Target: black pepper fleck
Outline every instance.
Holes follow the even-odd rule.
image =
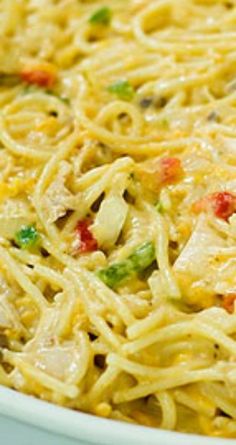
[[[151,97],[146,97],[142,99],[141,99],[139,103],[141,107],[141,108],[146,109],[150,107],[152,104],[153,106],[153,98]]]

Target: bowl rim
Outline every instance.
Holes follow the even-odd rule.
[[[10,418],[23,423],[29,426],[38,428],[56,434],[62,435],[75,440],[79,439],[95,445],[111,445],[115,443],[134,445],[190,445],[199,445],[200,440],[202,445],[228,445],[232,443],[236,444],[236,439],[219,439],[187,434],[172,432],[125,423],[108,419],[99,418],[95,416],[75,411],[42,401],[31,396],[23,394],[11,389],[0,386],[0,415]]]

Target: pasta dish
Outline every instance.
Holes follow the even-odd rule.
[[[219,0],[1,0],[0,6],[0,383],[16,390],[68,408],[104,417],[162,429],[232,438],[236,436],[236,117],[236,1]]]

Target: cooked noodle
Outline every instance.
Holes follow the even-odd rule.
[[[236,247],[236,1],[217,0],[116,0],[107,3],[102,0],[1,0],[0,5],[0,150],[0,383],[56,404],[101,416],[169,430],[236,438]]]

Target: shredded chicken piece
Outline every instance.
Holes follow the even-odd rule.
[[[68,189],[65,184],[68,176],[71,172],[71,168],[68,163],[63,161],[60,166],[58,173],[55,179],[51,184],[47,190],[43,199],[43,209],[48,222],[52,223],[56,221],[60,218],[64,216],[68,210],[72,210],[76,208],[76,200],[74,196]]]

